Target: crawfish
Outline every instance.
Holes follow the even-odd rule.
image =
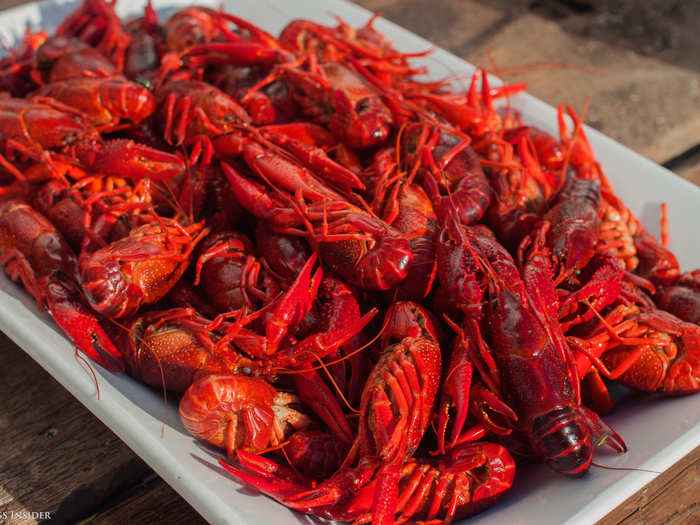
[[[26,203],[14,199],[0,204],[0,262],[12,280],[21,280],[25,288],[36,300],[39,308],[45,303],[56,322],[75,343],[79,349],[96,362],[113,371],[124,371],[124,365],[121,355],[101,326],[96,316],[85,306],[79,285],[77,257],[61,235],[47,219]]]
[[[591,363],[607,377],[614,379],[639,390],[662,393],[666,395],[684,395],[700,390],[700,330],[696,324],[685,322],[662,310],[655,309],[652,304],[627,304],[620,302],[604,315],[605,325],[597,325],[584,331],[583,341],[573,339],[582,352],[577,357],[577,367],[585,373],[590,369]]]
[[[546,211],[547,197],[552,192],[539,165],[532,157],[528,143],[523,136],[515,146],[498,137],[488,136],[474,145],[475,150],[483,157],[481,163],[488,168],[489,177],[494,193],[494,198],[486,214],[486,221],[506,246],[511,249],[515,249],[520,241],[528,234]]]
[[[292,21],[284,27],[278,39],[299,54],[315,54],[320,62],[335,62],[342,63],[354,59],[360,64],[370,70],[381,83],[391,86],[411,75],[423,73],[423,69],[410,67],[406,59],[412,56],[424,56],[427,52],[410,54],[398,52],[372,25],[375,18],[370,19],[364,26],[356,30],[337,17],[338,26],[330,27],[315,23],[309,20],[299,19]]]
[[[116,0],[109,1],[103,0],[84,0],[83,4],[63,20],[56,32],[58,36],[70,36],[77,37],[94,47],[114,64],[120,72],[123,68],[125,53],[130,41],[129,35],[125,32],[121,21],[114,11]]]
[[[142,179],[134,182],[114,177],[86,176],[71,184],[62,179],[50,179],[42,184],[34,194],[33,205],[51,221],[77,253],[83,250],[95,251],[95,244],[105,244],[127,235],[132,226],[139,222],[141,212],[148,211],[151,207],[151,185],[149,179]]]
[[[612,437],[606,443],[620,452],[626,450],[624,443],[595,413],[581,406],[576,398],[574,386],[567,363],[563,360],[553,340],[529,305],[511,291],[501,288],[489,302],[488,331],[496,359],[500,369],[504,401],[514,410],[518,417],[516,427],[526,436],[530,446],[535,453],[543,457],[554,470],[569,475],[580,475],[589,467],[593,453],[593,436],[606,434]]]
[[[150,116],[155,107],[155,102],[152,94],[143,86],[126,80],[118,76],[102,78],[78,77],[44,85],[35,93],[35,97],[49,97],[77,110],[99,131],[108,131],[114,129],[123,119],[137,124]]]
[[[264,375],[281,366],[301,367],[308,359],[306,354],[313,352],[322,357],[328,355],[363,328],[373,314],[319,334],[313,334],[304,340],[296,341],[287,333],[308,311],[314,299],[320,278],[319,272],[312,279],[312,271],[315,260],[312,256],[307,262],[295,281],[284,294],[266,306],[266,310],[252,314],[249,318],[240,310],[224,313],[212,321],[202,317],[190,308],[176,308],[171,310],[151,312],[131,319],[129,328],[121,334],[131,372],[145,382],[157,386],[163,383],[166,389],[184,391],[196,378],[209,373],[241,373]],[[260,335],[245,326],[263,314],[265,335]],[[238,317],[233,324],[228,319],[232,316]],[[286,345],[280,349],[280,341]]]
[[[156,95],[157,119],[163,129],[163,134],[167,142],[175,146],[183,144],[192,145],[200,136],[214,137],[230,131],[240,124],[246,124],[250,122],[250,118],[242,107],[230,97],[215,87],[202,81],[192,80],[170,81],[159,88]]]
[[[160,44],[163,30],[159,23],[158,17],[149,0],[144,8],[143,17],[133,19],[127,22],[125,29],[131,38],[125,53],[124,64],[124,75],[131,80],[141,80],[158,68],[161,58]]]
[[[109,317],[118,318],[133,314],[144,304],[154,303],[163,297],[180,278],[189,264],[191,255],[198,242],[208,233],[201,223],[184,226],[174,219],[156,217],[153,221],[131,230],[128,236],[90,253],[83,253],[79,261],[81,281],[87,297],[92,307],[98,312]]]
[[[599,183],[593,180],[583,179],[574,179],[571,185],[562,191],[553,207],[544,215],[543,219],[553,225],[547,236],[547,243],[552,252],[555,267],[559,269],[558,273],[557,282],[576,271],[580,270],[590,259],[593,255],[599,232],[598,214],[600,199]]]
[[[496,112],[493,103],[493,98],[513,95],[526,88],[526,84],[515,84],[498,88],[491,88],[488,79],[488,74],[481,68],[477,68],[472,76],[469,90],[465,93],[458,93],[452,94],[423,92],[419,89],[408,93],[409,97],[426,101],[448,122],[471,137],[478,139],[493,135],[499,135],[519,123],[519,119],[507,114],[504,118]],[[477,86],[481,79],[481,90],[480,94]],[[420,84],[412,84],[409,86],[420,88]],[[429,82],[427,86],[432,87]]]
[[[275,173],[267,169],[266,176],[275,176],[281,185],[286,185],[290,192],[298,193],[313,202],[304,210],[298,211],[276,197],[265,192],[263,186],[244,177],[229,164],[222,163],[223,170],[239,203],[250,212],[267,221],[272,228],[282,232],[307,236],[310,242],[318,244],[321,257],[328,267],[352,284],[368,289],[386,290],[392,287],[406,276],[412,257],[408,240],[393,228],[374,216],[352,205],[314,179],[305,177],[299,181],[297,167],[291,166],[296,171]],[[306,223],[307,231],[300,230]]]
[[[187,431],[193,436],[225,449],[232,458],[236,450],[258,452],[281,443],[293,432],[307,427],[310,423],[309,418],[292,407],[299,400],[294,395],[278,391],[262,379],[238,375],[209,375],[192,384],[188,389],[180,402],[179,409],[180,417]]]
[[[399,180],[395,180],[397,167],[393,159],[396,151],[394,148],[388,148],[377,153],[374,162],[374,170],[377,181],[371,185],[374,189],[373,207],[387,224],[395,228],[409,240],[413,258],[408,274],[403,285],[394,291],[394,296],[399,299],[420,300],[428,295],[434,283],[436,272],[435,241],[439,230],[438,221],[432,203],[420,185],[408,183],[399,176]]]
[[[659,308],[668,312],[685,321],[696,324],[700,324],[700,270],[695,270],[692,272],[682,274],[672,286],[666,287],[662,287],[654,296],[654,301]]]
[[[439,220],[442,224],[454,206],[457,210],[464,225],[473,224],[483,216],[491,201],[492,191],[476,154],[469,145],[470,141],[443,129],[427,125],[409,127],[404,134],[403,148],[406,152],[407,171],[414,172],[420,165],[423,185],[431,199]]]
[[[410,458],[401,467],[399,473],[397,503],[394,513],[388,517],[391,522],[412,522],[417,519],[422,523],[447,523],[480,511],[494,504],[512,484],[515,470],[514,461],[506,449],[499,445],[488,443],[474,443],[454,448],[449,455],[434,459]],[[239,451],[237,457],[240,466],[234,466],[220,459],[220,464],[238,480],[256,489],[287,506],[290,498],[315,482],[293,470],[261,456]],[[373,509],[374,501],[382,487],[375,473],[381,468],[377,462],[368,461],[363,466],[348,473],[347,485],[354,488],[338,501],[311,509],[310,513],[332,520],[354,521],[360,523],[378,523],[381,518]]]
[[[98,171],[105,175],[133,178],[150,177],[157,180],[171,177],[184,169],[184,162],[177,156],[127,140],[102,141],[97,130],[73,109],[56,102],[51,105],[23,99],[0,98],[0,149],[10,157],[17,153],[33,162],[23,173],[0,156],[0,162],[15,176],[17,185],[26,185],[27,181],[39,182],[45,179],[64,176],[64,171],[73,174],[78,178],[83,176],[84,170]]]
[[[357,73],[338,63],[331,62],[309,66],[309,72],[298,66],[286,64],[278,65],[272,74],[252,88],[243,100],[258,88],[280,77],[286,80],[293,88],[293,96],[305,114],[321,124],[325,124],[338,139],[352,148],[367,148],[381,145],[386,141],[392,129],[394,121],[391,113],[377,92]]]
[[[27,28],[21,44],[19,48],[10,50],[9,54],[0,58],[0,91],[8,91],[14,96],[20,97],[24,96],[37,86],[32,78],[34,57],[38,48],[48,39],[48,35],[44,31],[32,32]]]
[[[200,246],[200,254],[197,260],[197,270],[194,284],[200,286],[210,303],[220,312],[235,310],[245,306],[252,310],[271,301],[279,290],[279,285],[254,256],[252,242],[242,234],[230,231],[221,231],[206,238]]]
[[[164,311],[153,311],[131,318],[124,329],[120,331],[118,343],[123,352],[129,375],[146,384],[177,392],[184,392],[198,379],[211,374],[237,374],[250,363],[241,357],[232,363],[231,357],[215,351],[215,339],[206,335],[205,330],[208,322],[187,309],[173,309]]]
[[[40,85],[50,82],[57,82],[73,78],[78,78],[86,76],[108,77],[120,74],[118,68],[97,50],[79,39],[57,35],[47,39],[36,51],[29,75],[35,84]]]
[[[402,467],[415,451],[428,425],[435,396],[438,390],[441,365],[441,356],[438,343],[428,334],[418,337],[405,337],[399,342],[384,348],[366,383],[361,398],[358,434],[350,452],[339,471],[317,488],[288,496],[282,503],[294,509],[312,512],[317,508],[335,504],[347,496],[352,487],[362,483],[358,478],[368,480],[376,474],[377,484],[372,505],[372,515],[375,523],[385,523],[393,521],[398,503],[398,487]],[[389,333],[394,333],[394,327],[388,327]],[[398,326],[399,334],[405,327]]]
[[[337,471],[347,453],[347,448],[339,441],[332,438],[330,433],[316,429],[298,431],[290,436],[284,449],[290,463],[298,472],[316,479],[326,478]]]

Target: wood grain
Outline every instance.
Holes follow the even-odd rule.
[[[156,477],[148,483],[140,485],[129,497],[82,521],[80,525],[113,525],[144,523],[166,523],[170,525],[198,525],[206,523],[192,508],[187,502],[183,499],[167,484],[159,478]]]
[[[56,522],[68,521],[82,517],[97,507],[105,497],[139,481],[150,471],[117,437],[92,415],[67,391],[3,334],[0,336],[0,405],[0,511],[48,511]],[[15,523],[34,523],[30,518]]]
[[[672,523],[694,525],[700,523],[700,447],[697,448],[660,475],[598,522],[597,525],[612,525],[616,524],[633,525],[647,525]]]

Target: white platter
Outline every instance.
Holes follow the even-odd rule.
[[[165,426],[162,395],[125,376],[112,375],[94,364],[101,389],[99,400],[91,374],[74,357],[73,348],[47,314],[39,314],[30,296],[2,275],[0,279],[0,329],[9,336],[123,440],[188,501],[210,523],[254,524],[313,523],[313,518],[290,511],[263,496],[247,490],[225,475],[216,463],[220,454],[195,442],[180,425],[175,402],[168,403]],[[465,522],[483,525],[506,523],[517,524],[594,523],[654,478],[656,474],[645,471],[606,470],[593,467],[583,479],[567,479],[535,465],[518,471],[513,489],[495,507]],[[620,196],[653,234],[658,234],[659,203],[668,203],[672,247],[685,271],[700,266],[700,247],[697,242],[697,229],[700,222],[700,189],[592,129],[585,128],[597,156]],[[700,444],[700,395],[671,399],[658,399],[637,394],[621,401],[615,414],[605,419],[624,437],[630,449],[624,456],[600,451],[595,461],[609,466],[663,471]],[[224,7],[276,34],[292,18],[307,18],[323,23],[333,23],[332,14],[338,14],[353,25],[361,25],[371,16],[367,10],[340,0],[224,0]],[[27,25],[51,31],[78,2],[51,1],[29,4],[0,13],[0,42],[14,44]],[[521,111],[525,122],[555,133],[555,109],[524,93],[512,99],[512,105]],[[432,44],[381,18],[375,25],[402,51],[421,51]],[[423,61],[435,76],[472,71],[474,67],[443,50],[439,50]],[[122,1],[118,8],[121,17],[139,15],[142,3]],[[172,8],[190,3],[182,0],[154,1],[155,7],[165,16]],[[199,2],[214,6],[219,2]]]

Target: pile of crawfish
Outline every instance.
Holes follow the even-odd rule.
[[[86,0],[50,35],[33,31],[0,62],[0,258],[7,274],[26,288],[86,357],[114,372],[124,372],[153,387],[181,394],[181,421],[192,435],[224,449],[230,461],[220,461],[233,477],[298,511],[359,523],[448,522],[490,506],[513,484],[516,458],[542,461],[565,475],[580,475],[590,467],[596,444],[624,452],[625,442],[599,417],[613,409],[604,378],[644,391],[676,396],[700,390],[700,271],[682,274],[674,255],[644,229],[613,191],[587,141],[579,117],[569,106],[559,106],[559,137],[524,123],[507,102],[496,110],[494,100],[518,93],[525,85],[490,86],[486,72],[477,70],[465,91],[453,92],[450,80],[427,82],[408,54],[397,51],[369,22],[358,30],[339,20],[335,28],[295,19],[276,38],[233,14],[201,7],[185,7],[162,23],[149,4],[142,17],[124,23],[106,0]]]

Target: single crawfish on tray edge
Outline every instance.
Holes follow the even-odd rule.
[[[302,19],[289,22],[278,38],[234,14],[203,7],[187,6],[163,21],[149,3],[142,17],[125,24],[115,13],[114,0],[86,0],[51,34],[28,31],[19,47],[0,61],[0,262],[11,279],[20,282],[86,356],[107,369],[179,395],[182,423],[192,435],[226,451],[222,465],[235,479],[298,511],[358,523],[448,523],[493,505],[512,484],[520,458],[538,459],[564,475],[581,475],[590,467],[597,444],[625,451],[624,441],[599,418],[614,408],[602,377],[644,391],[683,396],[700,390],[700,270],[682,273],[672,252],[649,234],[613,191],[586,138],[579,116],[567,105],[559,105],[557,137],[528,124],[509,106],[496,110],[494,99],[513,96],[526,85],[491,86],[486,71],[477,68],[466,91],[452,93],[449,80],[424,81],[410,60],[429,53],[402,54],[374,27],[375,17],[357,29],[340,20],[333,28]]]

